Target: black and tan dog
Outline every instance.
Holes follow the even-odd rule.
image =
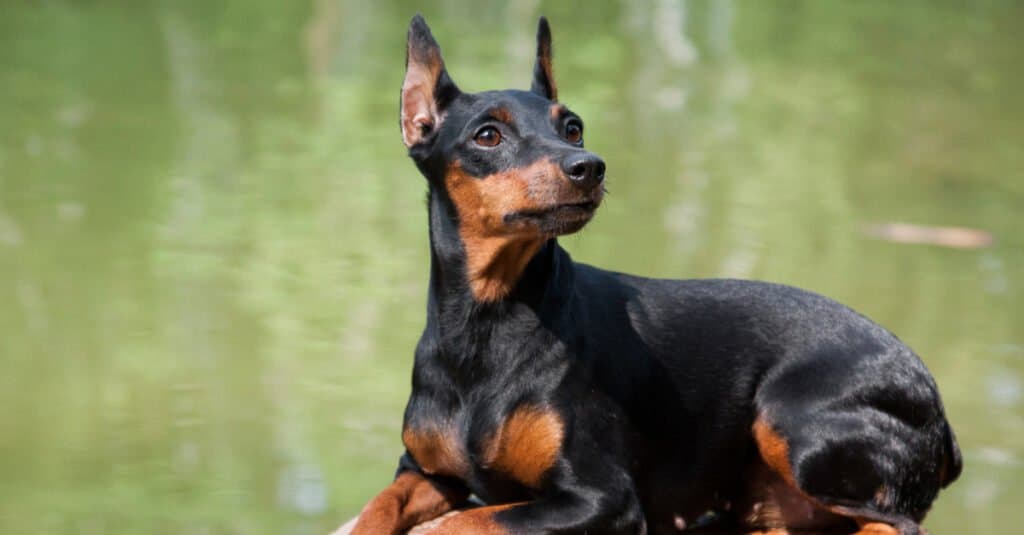
[[[939,489],[959,477],[962,461],[933,379],[917,356],[889,332],[835,301],[791,287],[741,280],[655,280],[606,271],[574,262],[555,238],[579,230],[591,219],[603,196],[604,162],[583,148],[583,122],[556,98],[548,24],[541,18],[532,89],[467,93],[460,91],[446,72],[439,49],[422,17],[416,16],[409,28],[406,75],[401,94],[401,131],[412,158],[428,181],[431,264],[426,327],[415,353],[412,390],[401,435],[406,448],[395,482],[364,507],[355,534],[391,534],[446,513],[472,493],[488,504],[444,519],[432,533],[673,533],[693,525],[706,510],[721,511],[719,527],[736,531],[820,531],[916,534]]]

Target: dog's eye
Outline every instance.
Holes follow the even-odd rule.
[[[576,144],[580,144],[582,141],[582,127],[577,123],[573,122],[567,124],[565,128],[565,139],[571,143]]]
[[[494,126],[486,126],[481,129],[475,134],[474,139],[477,145],[488,147],[493,147],[498,145],[501,141],[501,134]]]

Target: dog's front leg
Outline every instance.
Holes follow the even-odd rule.
[[[400,472],[392,484],[370,501],[361,513],[350,535],[399,535],[415,525],[437,518],[465,501],[468,496],[468,491],[443,482],[433,480],[421,473],[413,470]]]
[[[448,534],[452,535],[475,534],[487,535],[568,533],[640,535],[647,533],[644,516],[635,492],[624,470],[610,468],[608,473],[615,473],[621,477],[609,478],[598,485],[585,485],[575,484],[559,490],[554,494],[528,502],[488,506],[469,510],[450,516],[425,533],[432,535]]]

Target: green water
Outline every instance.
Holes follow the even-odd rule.
[[[423,181],[404,155],[396,120],[406,24],[418,9],[431,21],[455,81],[468,90],[528,85],[535,17],[543,11],[553,21],[559,94],[586,119],[588,146],[608,161],[610,194],[593,224],[563,242],[577,258],[609,268],[670,277],[726,276],[768,279],[810,288],[850,304],[891,329],[918,350],[937,377],[967,461],[963,478],[942,495],[927,523],[933,534],[1004,534],[1020,530],[1024,492],[1024,68],[1024,5],[1009,1],[688,1],[559,3],[448,1],[438,8],[406,2],[231,0],[0,0],[0,431],[0,533],[323,533],[350,515],[389,480],[401,448],[398,434],[415,341],[423,322],[428,257]],[[865,235],[863,225],[888,222],[979,228],[995,237],[992,247],[963,249],[886,242]]]

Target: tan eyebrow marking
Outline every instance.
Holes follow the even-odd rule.
[[[502,107],[498,107],[488,111],[488,115],[494,119],[507,124],[512,124],[512,115],[510,111],[506,108]]]
[[[564,105],[560,104],[553,104],[549,110],[550,115],[553,120],[557,120],[564,114],[568,112],[568,110]]]

